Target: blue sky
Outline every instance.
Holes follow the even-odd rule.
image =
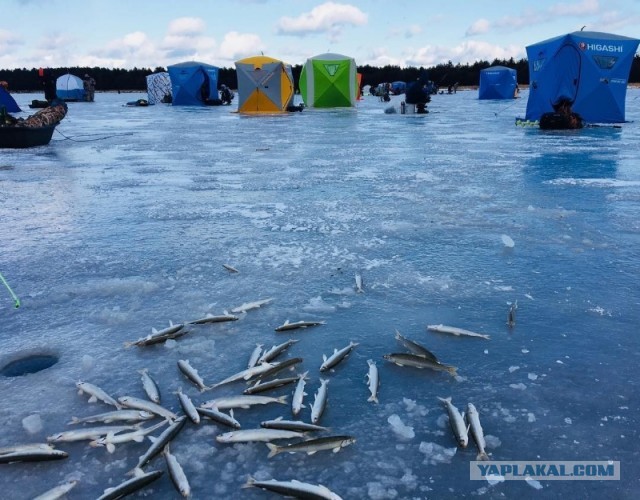
[[[640,36],[640,0],[499,1],[495,0],[343,0],[330,1],[283,0],[0,0],[0,68],[90,66],[127,68],[164,66],[187,60],[196,60],[224,67],[233,67],[236,60],[261,53],[294,64],[303,64],[308,57],[327,52],[335,52],[354,57],[358,65],[431,66],[452,60],[453,64],[525,56],[525,46],[539,41],[586,27],[585,31],[603,31],[636,38]]]

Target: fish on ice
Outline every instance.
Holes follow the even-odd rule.
[[[164,329],[159,331],[152,327],[152,333],[135,341],[125,343],[125,348],[131,347],[133,345],[140,347],[152,345],[165,342],[166,340],[179,338],[188,333],[190,330],[186,328],[184,323],[174,324],[170,321],[170,326]]]
[[[197,370],[191,366],[188,360],[177,360],[178,367],[183,374],[192,382],[198,387],[201,392],[202,392],[208,389],[201,376],[199,375]]]
[[[169,444],[164,447],[163,453],[170,477],[177,491],[185,498],[191,497],[191,488],[186,475],[182,467],[175,456],[170,453]]]
[[[293,453],[300,452],[312,455],[319,451],[330,450],[334,453],[338,452],[343,448],[351,444],[355,443],[356,439],[354,437],[345,435],[340,435],[336,436],[330,436],[307,440],[300,442],[282,446],[278,446],[271,443],[266,443],[270,451],[268,459],[280,453]]]
[[[263,299],[251,302],[245,303],[230,310],[233,313],[243,313],[253,309],[259,308],[264,305],[271,303],[275,299],[271,298],[266,298],[268,299]]]
[[[121,406],[117,401],[96,385],[86,382],[80,381],[75,384],[78,389],[78,394],[82,395],[84,392],[90,396],[89,400],[90,404],[100,400],[121,410]]]
[[[332,500],[342,500],[340,496],[333,492],[323,485],[316,485],[295,480],[285,481],[280,481],[273,479],[265,481],[258,481],[250,476],[243,488],[254,487],[280,494],[286,497]]]
[[[105,423],[109,423],[119,421],[129,421],[138,422],[155,418],[156,415],[150,412],[139,410],[130,410],[122,409],[104,413],[81,418],[73,417],[67,425],[83,423],[94,423],[98,422]]]
[[[462,336],[482,338],[490,341],[490,336],[486,334],[482,334],[478,333],[468,330],[456,327],[440,324],[435,325],[428,325],[426,330],[432,331],[451,334],[457,336]]]
[[[379,375],[378,370],[376,364],[372,359],[367,360],[369,368],[367,375],[366,374],[369,390],[371,395],[368,399],[369,402],[379,403],[377,395],[378,390],[379,386]]]
[[[445,403],[449,418],[449,422],[459,446],[463,448],[466,448],[468,444],[468,428],[464,421],[462,416],[457,408],[452,403],[452,397],[442,398],[438,397],[439,400]]]
[[[40,443],[33,443],[35,444],[16,445],[0,448],[0,464],[5,464],[17,462],[34,462],[63,459],[69,457],[66,451],[55,449],[52,444]]]
[[[314,326],[322,325],[326,324],[326,321],[309,321],[299,320],[301,321],[291,323],[287,319],[284,324],[280,326],[275,328],[275,331],[278,332],[293,330],[295,329],[306,328]]]
[[[160,470],[151,471],[146,473],[140,469],[137,469],[133,478],[127,480],[115,487],[106,489],[103,494],[97,500],[115,500],[120,499],[141,489],[159,478],[163,475],[164,471]]]
[[[297,431],[267,428],[257,428],[255,429],[248,429],[231,431],[216,436],[216,441],[222,443],[264,442],[270,442],[276,440],[302,438],[304,433]]]
[[[304,386],[305,388],[308,372],[298,375],[298,381],[295,388],[292,399],[292,412],[295,417],[300,413],[301,409],[305,407],[303,403],[304,396],[308,395],[304,391]]]
[[[432,370],[446,372],[455,377],[457,374],[457,368],[453,366],[443,364],[439,362],[436,363],[429,359],[415,354],[405,353],[393,353],[384,355],[383,358],[400,366],[409,366],[421,369],[428,368]]]
[[[320,379],[321,384],[315,396],[314,402],[311,409],[311,420],[313,424],[317,424],[319,421],[325,409],[328,397],[328,387],[329,379]]]
[[[320,371],[323,372],[328,370],[332,368],[349,355],[353,349],[358,345],[358,343],[350,342],[347,346],[339,350],[335,348],[332,355],[328,358],[323,354],[323,362],[320,367]]]
[[[355,275],[355,285],[356,293],[362,293],[364,292],[363,288],[363,284],[362,277],[360,273],[356,272]]]
[[[221,410],[235,408],[250,408],[251,406],[268,404],[272,403],[287,404],[287,395],[276,397],[249,395],[237,395],[217,398],[206,402],[200,405],[200,407],[207,408],[214,408]]]
[[[181,416],[169,425],[157,438],[150,436],[148,437],[152,443],[145,453],[141,456],[139,458],[136,468],[141,468],[148,463],[170,443],[175,438],[185,425],[187,417],[185,416]]]
[[[209,313],[205,316],[201,318],[187,322],[187,324],[198,325],[213,323],[216,323],[232,321],[236,321],[240,318],[235,315],[226,313],[226,310],[225,313],[221,315],[213,315]]]
[[[405,346],[412,353],[429,359],[435,363],[439,363],[439,361],[435,355],[423,346],[413,341],[408,339],[400,334],[400,333],[396,328],[395,333],[395,338]]]
[[[274,346],[270,349],[264,352],[260,358],[259,357],[258,363],[270,362],[286,350],[295,343],[298,342],[298,339],[290,339],[285,342]]]
[[[178,417],[175,413],[160,405],[151,401],[146,400],[132,396],[125,396],[118,398],[120,404],[128,408],[143,410],[163,417],[170,420],[174,420]]]
[[[151,401],[155,403],[160,404],[161,400],[159,388],[153,378],[149,374],[146,368],[138,372],[142,375],[141,379],[143,384],[143,388],[145,392]]]
[[[226,414],[220,411],[215,407],[209,408],[201,407],[197,408],[198,413],[202,416],[210,419],[218,423],[237,429],[241,429],[241,424],[234,418],[233,409],[230,409],[230,414]]]
[[[261,422],[261,427],[277,429],[290,430],[302,432],[306,432],[325,431],[330,430],[326,427],[317,425],[296,420],[284,420],[282,416],[272,420],[270,420]]]
[[[490,460],[485,450],[486,444],[483,429],[481,425],[478,411],[472,403],[468,403],[466,412],[465,414],[471,435],[475,442],[479,452],[475,460],[487,461]]]

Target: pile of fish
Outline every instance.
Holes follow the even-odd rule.
[[[99,500],[121,498],[152,483],[164,474],[164,469],[144,470],[161,454],[168,473],[177,491],[184,497],[192,495],[189,480],[170,447],[185,427],[210,422],[230,430],[216,435],[216,442],[223,444],[255,442],[266,443],[269,458],[285,453],[304,453],[310,455],[329,450],[335,453],[356,442],[355,436],[333,433],[320,423],[327,404],[330,378],[322,378],[313,401],[305,404],[306,388],[310,370],[276,378],[279,374],[293,370],[304,361],[300,356],[277,360],[300,340],[289,339],[266,350],[258,343],[249,355],[246,367],[215,383],[208,384],[187,359],[177,360],[177,370],[203,394],[225,385],[243,382],[248,386],[241,393],[195,402],[180,388],[176,394],[177,404],[162,403],[160,389],[147,369],[140,370],[142,388],[147,398],[126,395],[115,398],[91,382],[79,381],[76,385],[79,394],[87,394],[91,403],[99,401],[116,409],[82,418],[72,417],[70,424],[77,427],[48,436],[47,442],[0,448],[0,463],[67,459],[68,453],[54,447],[61,443],[88,441],[90,448],[104,448],[110,454],[119,446],[134,442],[141,443],[147,438],[151,443],[119,485],[105,490]],[[235,321],[240,318],[232,313],[243,313],[270,303],[274,299],[264,299],[244,304],[218,316],[209,314],[199,319],[169,326],[125,345],[143,348],[182,338],[191,332],[191,326]],[[396,332],[394,337],[410,352],[386,354],[382,358],[398,365],[444,372],[456,377],[457,367],[441,362],[430,350]],[[469,403],[465,420],[449,398],[438,398],[445,403],[453,433],[460,447],[467,447],[469,430],[478,446],[478,460],[487,460],[484,437],[477,410]],[[301,482],[294,479],[261,481],[250,477],[244,487],[256,487],[291,497],[339,499],[338,495],[324,486]],[[288,405],[293,419],[283,417],[262,421],[259,428],[244,428],[234,415],[234,410],[268,404]],[[319,368],[319,373],[331,373],[360,344],[350,341],[346,346],[334,349],[332,355],[324,356]],[[369,358],[366,378],[370,395],[367,401],[378,403],[379,374],[376,362]],[[462,336],[490,339],[486,335],[443,325],[428,325],[428,330]],[[286,320],[275,332],[287,332],[324,325],[325,321],[304,321],[290,322]],[[38,498],[61,498],[78,483],[74,480],[58,485]],[[293,388],[291,402],[287,402],[288,396],[269,396],[261,394],[290,384]],[[302,409],[310,407],[310,423],[300,419]],[[363,293],[362,277],[356,273],[356,293]],[[510,312],[509,321],[514,321],[514,307]],[[170,408],[179,405],[181,412],[177,413]],[[234,268],[224,265],[229,272],[239,272]]]

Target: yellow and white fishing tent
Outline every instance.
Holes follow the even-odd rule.
[[[243,59],[235,62],[237,76],[238,94],[238,111],[242,113],[279,113],[286,112],[288,107],[292,104],[294,96],[294,87],[293,78],[290,66],[276,59],[261,55]]]

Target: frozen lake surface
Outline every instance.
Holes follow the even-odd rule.
[[[122,107],[145,94],[97,94],[95,103],[70,103],[68,114],[48,147],[0,151],[0,271],[22,302],[18,309],[0,284],[0,367],[29,354],[57,356],[58,363],[34,374],[0,378],[1,446],[37,442],[72,427],[68,421],[114,409],[76,392],[76,381],[92,382],[114,397],[145,397],[139,371],[146,368],[159,385],[164,406],[181,412],[176,392],[181,388],[197,403],[242,392],[245,382],[236,382],[202,393],[178,371],[177,360],[186,359],[210,385],[245,368],[256,343],[268,348],[291,338],[299,340],[278,359],[302,357],[296,373],[309,371],[302,419],[310,422],[310,406],[323,378],[329,379],[327,408],[320,421],[334,434],[354,436],[357,442],[336,453],[269,455],[264,443],[222,444],[214,438],[230,429],[209,421],[186,425],[170,446],[189,479],[194,498],[272,498],[270,493],[242,487],[249,478],[305,481],[326,486],[346,499],[483,498],[636,498],[640,497],[639,395],[640,326],[640,90],[627,93],[627,124],[556,133],[514,126],[514,117],[524,115],[527,94],[515,101],[478,101],[476,91],[434,96],[426,117],[383,113],[388,104],[366,95],[355,111],[305,111],[284,116],[241,117],[229,108]],[[118,444],[114,453],[83,441],[56,445],[70,455],[65,461],[0,465],[3,498],[29,499],[68,479],[80,480],[68,498],[95,498],[122,481],[151,443]],[[477,458],[475,444],[458,450],[439,397],[450,397],[461,411],[471,401],[478,409],[492,460],[620,460],[621,481],[507,481],[496,484],[469,480],[469,462]],[[190,334],[164,345],[124,348],[124,344],[163,328],[266,298],[274,300],[232,322],[193,326]],[[458,368],[458,376],[390,364],[382,355],[406,350],[394,338],[395,329]],[[261,421],[291,414],[291,405],[274,404],[234,411],[243,428],[258,427]],[[319,373],[322,357],[353,342],[360,344],[331,372]],[[167,473],[145,490],[149,498],[179,498]],[[465,338],[427,331],[432,324],[450,325],[490,335],[491,339]],[[367,359],[376,361],[380,377],[379,404],[368,402]],[[325,321],[323,325],[280,333],[273,331],[287,320]],[[507,311],[517,301],[516,326],[507,327]],[[267,393],[291,399],[292,385]],[[159,455],[144,470],[167,469]],[[22,108],[40,95],[15,95]],[[355,293],[355,273],[362,275],[364,293]]]

